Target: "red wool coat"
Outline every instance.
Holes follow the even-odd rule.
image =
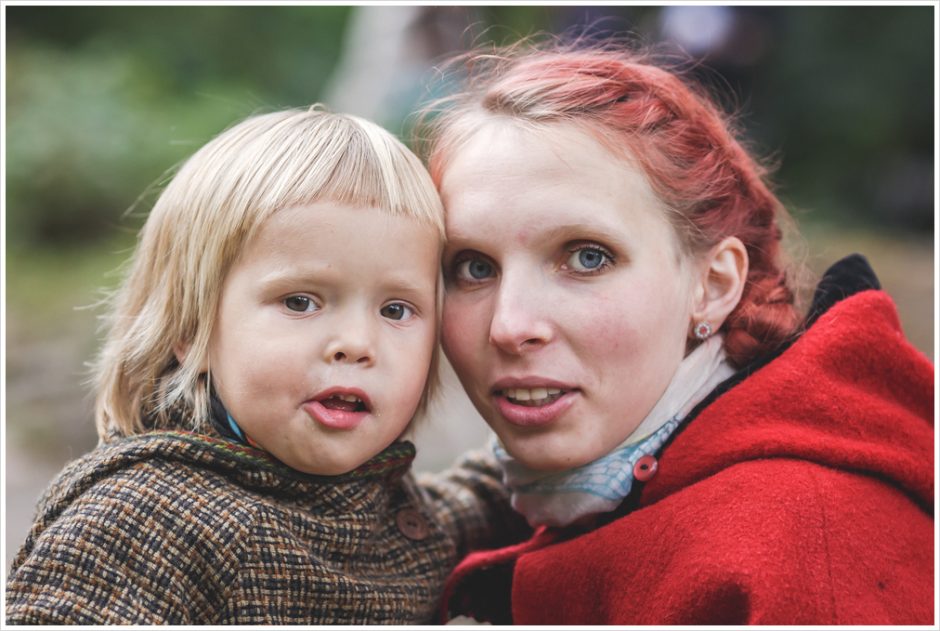
[[[507,623],[510,619],[517,624],[724,624],[865,625],[934,623],[934,498],[934,365],[903,338],[894,304],[884,292],[868,289],[834,304],[788,349],[719,396],[689,421],[660,455],[657,474],[641,489],[634,509],[592,531],[578,534],[541,529],[532,540],[513,548],[478,552],[467,558],[452,575],[445,593],[445,609]]]

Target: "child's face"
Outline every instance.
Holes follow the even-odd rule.
[[[333,475],[353,470],[393,442],[407,427],[421,398],[435,342],[436,279],[439,267],[439,239],[434,229],[411,218],[391,216],[382,210],[323,202],[279,211],[269,218],[241,254],[225,280],[209,351],[212,382],[222,402],[249,438],[286,464],[306,473]]]

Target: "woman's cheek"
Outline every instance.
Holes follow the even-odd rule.
[[[635,323],[631,317],[629,302],[618,300],[611,296],[597,293],[591,295],[589,300],[571,300],[567,302],[565,319],[579,347],[598,362],[609,356],[617,356],[623,353],[625,348],[630,344],[629,340],[636,335]]]

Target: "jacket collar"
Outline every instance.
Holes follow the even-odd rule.
[[[332,510],[370,510],[388,501],[389,488],[409,471],[415,455],[414,445],[407,441],[398,441],[353,471],[339,476],[325,476],[306,474],[290,468],[263,451],[231,442],[220,437],[184,431],[153,431],[114,440],[69,463],[45,491],[36,511],[44,523],[50,521],[90,487],[111,476],[146,462],[171,463],[170,471],[186,466],[217,472],[229,481],[246,489],[266,495],[295,500],[313,510],[327,509]]]
[[[924,506],[933,506],[933,365],[903,338],[896,310],[863,256],[853,254],[830,268],[819,283],[803,332],[783,345],[777,352],[743,368],[721,385],[690,414],[691,419],[664,449],[656,477],[646,485],[640,503],[649,504],[712,474],[744,461],[774,457],[802,459],[832,468],[863,472],[891,481],[915,497]]]

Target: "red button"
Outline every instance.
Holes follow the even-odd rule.
[[[634,478],[641,482],[645,482],[651,479],[656,474],[658,467],[658,463],[655,457],[651,455],[645,455],[636,462],[633,470]]]
[[[429,529],[427,523],[417,510],[406,508],[399,511],[396,515],[396,523],[400,531],[408,538],[413,540],[420,541],[428,537],[429,533]]]

